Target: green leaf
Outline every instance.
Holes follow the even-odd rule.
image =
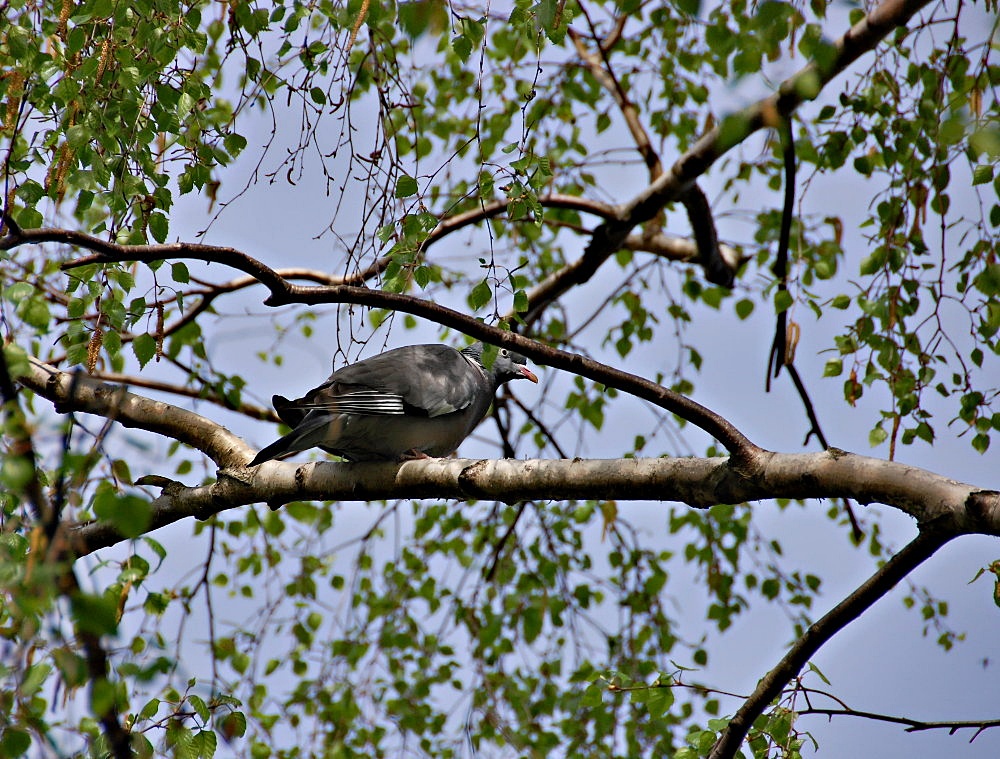
[[[21,302],[17,310],[18,313],[27,324],[40,330],[47,330],[51,319],[51,314],[48,302],[42,297],[32,297]]]
[[[859,268],[860,273],[865,276],[869,276],[879,271],[885,265],[887,258],[885,248],[879,247],[862,261]]]
[[[754,302],[749,299],[745,298],[736,302],[735,307],[735,312],[740,320],[744,320],[752,314],[755,306]]]
[[[979,433],[972,438],[972,446],[978,453],[982,454],[986,452],[990,445],[990,436],[985,433]]]
[[[452,48],[456,54],[463,62],[468,61],[472,51],[472,40],[468,37],[464,35],[460,35],[452,38]]]
[[[132,342],[132,348],[135,356],[141,367],[145,367],[156,353],[157,347],[157,342],[155,338],[147,333],[141,333],[134,338]]]
[[[813,662],[808,662],[807,666],[810,671],[814,673],[827,685],[831,685],[831,682],[825,675]]]
[[[407,175],[402,175],[397,178],[395,194],[395,197],[399,199],[410,197],[417,194],[419,188],[416,179]]]
[[[781,313],[787,310],[794,303],[793,298],[789,291],[784,289],[780,289],[775,292],[774,303],[775,313]]]
[[[162,615],[168,608],[171,600],[168,593],[148,593],[143,603],[143,608],[146,613],[156,616]]]
[[[188,268],[183,262],[175,262],[171,264],[171,273],[173,281],[181,284],[185,284],[189,283],[190,279]]]
[[[149,700],[141,710],[138,716],[138,720],[147,720],[155,716],[159,709],[161,703],[159,699],[155,698]]]
[[[888,434],[880,425],[876,425],[869,433],[869,443],[872,447],[876,447],[884,442],[888,438]]]
[[[246,138],[239,134],[230,132],[224,135],[223,140],[224,149],[234,158],[238,156],[246,146],[247,142]]]
[[[478,282],[468,296],[468,302],[470,307],[473,311],[477,311],[491,301],[493,296],[492,291],[486,279]]]
[[[973,185],[985,184],[993,180],[994,172],[994,168],[992,164],[979,164],[974,167],[973,174]]]
[[[663,718],[669,711],[674,702],[674,695],[672,687],[652,687],[646,700],[646,707],[651,717],[658,720]]]
[[[118,621],[117,597],[108,595],[95,595],[81,592],[73,595],[71,599],[71,608],[76,626],[83,631],[96,635],[114,635],[117,631]]]
[[[15,304],[17,304],[34,294],[36,290],[30,283],[23,281],[19,281],[13,283],[4,290],[5,299]]]
[[[207,723],[210,717],[210,711],[202,698],[195,694],[193,694],[188,697],[188,702],[201,720],[205,723]]]
[[[143,537],[143,541],[157,556],[160,560],[156,568],[157,570],[167,555],[166,549],[157,541],[150,537],[147,536]]]
[[[606,690],[606,688],[601,681],[596,681],[591,683],[585,688],[581,697],[581,706],[589,708],[600,707],[603,701],[603,695]]]
[[[109,483],[102,483],[103,487],[99,487],[98,493],[94,496],[93,507],[95,515],[100,519],[111,523],[124,537],[131,538],[139,537],[149,526],[152,514],[151,505],[145,498],[130,494],[118,494]]]
[[[4,757],[18,757],[27,753],[30,748],[32,741],[30,734],[26,731],[18,727],[6,727],[0,735],[0,754]]]
[[[696,17],[699,15],[701,7],[701,0],[675,0],[675,6],[682,12],[692,17]]]
[[[524,290],[519,290],[515,292],[513,302],[513,308],[515,312],[520,313],[527,312],[529,305],[528,297]]]
[[[523,610],[521,617],[525,642],[529,644],[535,641],[541,632],[542,628],[542,613],[536,606],[529,606]]]
[[[53,669],[52,665],[47,663],[39,663],[32,665],[27,669],[19,689],[22,694],[29,697],[33,696],[40,691],[46,682]]]
[[[240,712],[231,712],[223,717],[219,722],[219,731],[229,740],[243,736],[246,732],[247,722],[245,715]]]
[[[163,244],[167,239],[169,228],[169,223],[167,218],[164,214],[157,212],[149,214],[148,221],[148,228],[156,242]]]
[[[11,377],[16,378],[28,374],[30,370],[30,362],[28,361],[27,352],[20,346],[15,343],[11,343],[1,347],[4,351],[4,355]]]

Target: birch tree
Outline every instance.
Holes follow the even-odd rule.
[[[1000,534],[998,481],[965,482],[906,462],[918,448],[950,457],[995,457],[1000,309],[996,3],[889,0],[849,9],[824,1],[705,4],[693,1],[343,2],[4,2],[0,46],[3,182],[0,275],[3,399],[0,756],[23,756],[789,756],[824,750],[808,733],[819,720],[853,717],[923,733],[994,742],[1000,714],[921,716],[849,706],[812,659],[898,586],[943,649],[962,644],[943,599],[912,579],[947,544]],[[319,453],[245,467],[279,430],[265,377],[300,395],[326,376],[307,376],[318,360],[338,367],[393,345],[474,340],[519,351],[540,368],[541,392],[506,387],[473,441],[452,458],[352,465]],[[800,539],[851,543],[870,576],[841,598],[825,596],[821,573],[794,568],[758,523],[763,508],[825,513],[825,534]],[[769,604],[783,614],[788,645],[741,694],[709,666],[736,621]],[[737,349],[719,323],[765,325],[771,351],[724,368],[728,400],[698,401],[705,355]],[[778,427],[797,430],[801,448],[773,450],[773,428],[739,422],[767,392],[785,399]],[[1000,563],[967,566],[987,610],[1000,601]],[[883,541],[883,519],[901,511],[913,524],[902,546]],[[865,418],[848,440],[828,436],[831,417]],[[655,505],[656,523],[636,518],[631,502]]]

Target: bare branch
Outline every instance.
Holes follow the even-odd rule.
[[[809,708],[796,712],[801,715],[849,716],[907,726],[905,732],[919,732],[933,730],[947,730],[949,734],[953,734],[960,730],[971,730],[975,731],[969,742],[973,742],[981,733],[989,729],[1000,727],[1000,719],[985,720],[927,721],[851,709],[837,709]]]
[[[421,249],[425,250],[448,235],[463,228],[500,215],[508,210],[507,200],[498,200],[482,204],[478,208],[442,218],[436,227],[430,232],[422,245]],[[554,193],[537,197],[542,207],[572,210],[608,219],[618,218],[618,210],[612,205],[571,195]]]
[[[650,181],[655,181],[663,172],[662,164],[639,117],[638,110],[619,81],[610,62],[609,51],[599,40],[592,22],[581,4],[581,8],[589,26],[598,52],[588,50],[581,35],[571,27],[567,31],[580,57],[587,65],[589,70],[594,77],[613,97],[620,110],[638,151],[649,172]]]
[[[588,66],[593,76],[613,97],[620,110],[638,151],[649,172],[649,181],[654,182],[664,173],[661,159],[653,147],[648,134],[641,121],[638,109],[629,97],[612,67],[609,52],[612,45],[602,43],[585,8],[581,3],[580,7],[596,44],[597,52],[588,50],[581,35],[571,28],[568,32],[578,54]],[[706,197],[698,185],[693,183],[678,196],[687,212],[699,253],[700,262],[709,282],[728,288],[732,287],[735,270],[721,254],[713,215]],[[663,215],[657,215],[650,225],[654,233],[662,224]],[[620,34],[620,25],[615,31]]]
[[[905,726],[907,732],[919,732],[933,730],[947,730],[951,735],[961,730],[971,730],[975,731],[969,741],[971,743],[983,732],[989,729],[1000,727],[1000,719],[968,720],[918,720],[910,717],[890,715],[851,708],[841,699],[825,691],[804,687],[799,683],[791,694],[792,698],[799,693],[806,697],[807,708],[794,710],[799,716],[812,715],[820,715],[830,717],[847,716]],[[829,699],[836,703],[837,707],[818,707],[811,705],[812,698],[817,696]]]

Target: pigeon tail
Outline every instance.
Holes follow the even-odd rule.
[[[340,424],[332,424],[333,420],[330,415],[317,414],[314,418],[304,422],[290,432],[271,444],[260,450],[254,458],[247,466],[254,467],[267,461],[306,450],[322,444],[331,432],[332,427],[340,428]]]

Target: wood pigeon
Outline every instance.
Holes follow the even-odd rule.
[[[248,466],[253,467],[264,462],[315,447],[352,461],[377,461],[446,456],[454,452],[485,416],[499,387],[512,379],[525,378],[537,383],[539,378],[527,368],[525,356],[500,348],[491,367],[483,365],[483,344],[477,342],[460,351],[447,345],[431,344],[397,348],[337,370],[321,385],[294,402],[277,394],[271,399],[279,418],[293,430],[259,452]]]

